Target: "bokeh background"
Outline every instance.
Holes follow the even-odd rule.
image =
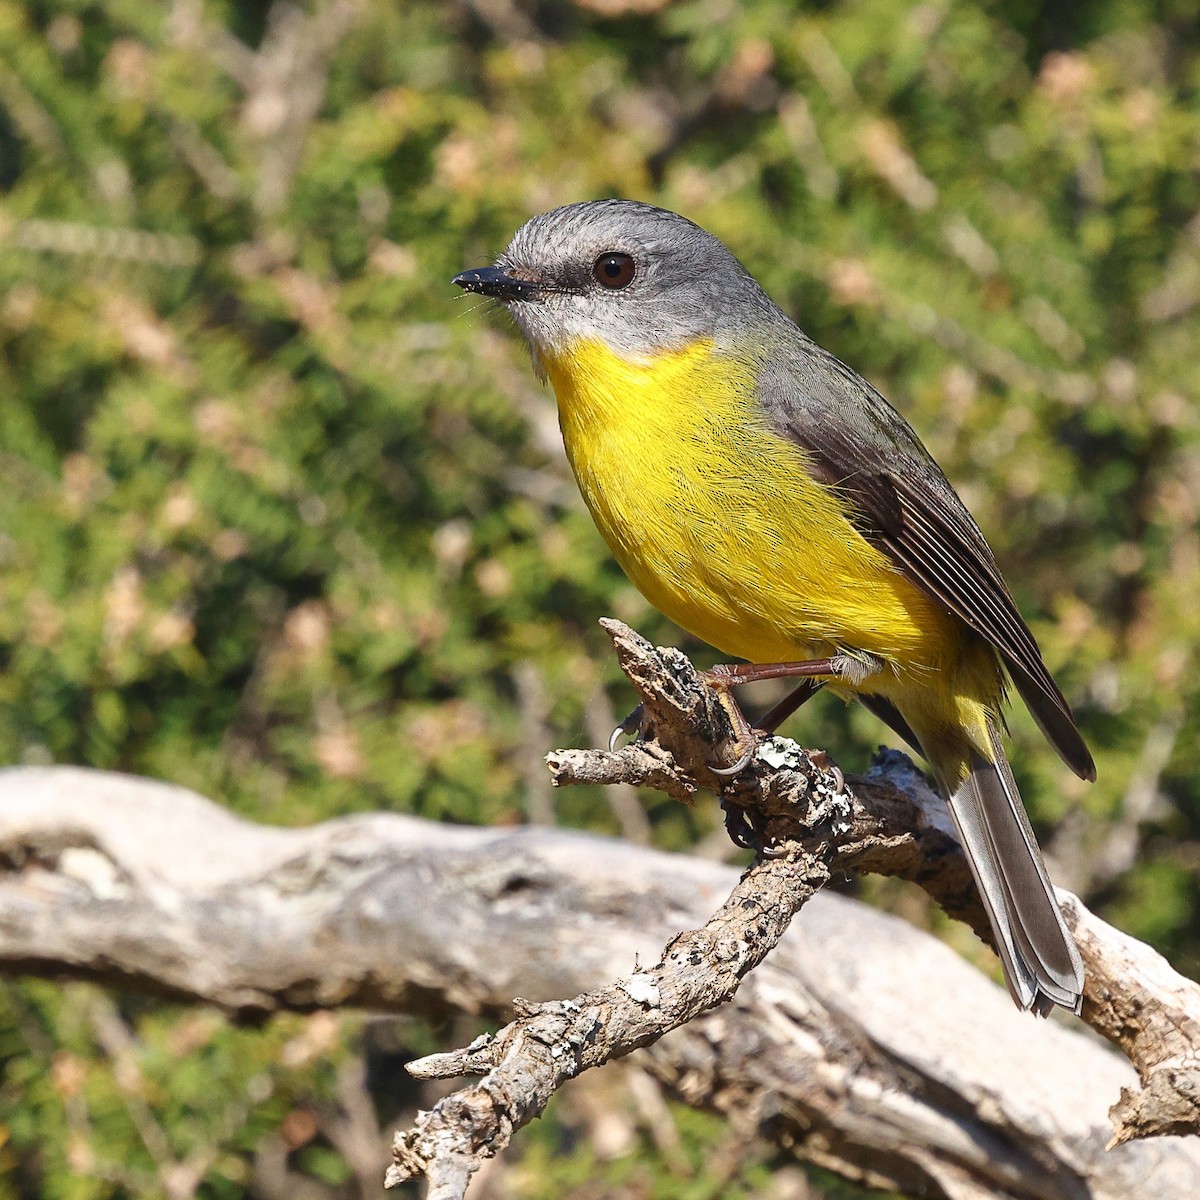
[[[714,852],[722,843],[712,807],[549,789],[540,757],[553,746],[595,743],[632,702],[595,618],[616,614],[658,641],[682,642],[612,565],[573,489],[552,409],[504,318],[448,286],[455,271],[491,260],[526,216],[565,201],[624,194],[674,207],[720,235],[808,332],[863,372],[909,416],[979,519],[1096,753],[1101,779],[1091,788],[1069,777],[1021,710],[1013,713],[1014,766],[1059,879],[1193,976],[1200,964],[1197,635],[1200,631],[1200,39],[1192,0],[926,0],[748,0],[315,0],[310,4],[192,0],[0,0],[0,762],[77,763],[148,774],[192,787],[257,820],[295,824],[377,807],[465,823],[553,821]],[[341,1013],[238,1027],[217,1013],[74,985],[10,981],[0,984],[0,1197],[330,1197],[377,1196],[383,1129],[429,1096],[403,1081],[400,1062],[472,1029]],[[479,1187],[482,1197],[779,1197],[858,1195],[836,1179],[777,1167],[718,1124],[615,1077],[574,1087]],[[826,700],[810,706],[792,729],[855,768],[886,735],[866,714]],[[991,971],[985,952],[898,884],[845,884],[936,929]]]

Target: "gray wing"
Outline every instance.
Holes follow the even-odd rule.
[[[875,390],[847,366],[801,335],[802,341],[789,338],[787,348],[759,375],[759,397],[775,429],[808,452],[814,474],[846,496],[852,520],[863,535],[889,555],[906,577],[992,644],[1038,725],[1068,766],[1083,779],[1095,779],[1095,766],[1065,699],[1046,668],[1034,637],[1023,620],[978,526],[908,424]]]

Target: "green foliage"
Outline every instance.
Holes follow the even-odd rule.
[[[843,0],[801,8],[775,0],[579,0],[575,5],[408,3],[269,5],[0,0],[0,762],[78,762],[154,775],[193,787],[257,818],[293,824],[383,806],[453,821],[514,822],[547,798],[539,756],[554,745],[585,743],[630,703],[594,619],[613,612],[661,641],[680,637],[626,585],[582,511],[556,440],[552,407],[502,320],[448,287],[453,272],[491,259],[526,216],[557,203],[614,193],[677,208],[723,237],[808,332],[864,372],[910,416],[980,519],[1097,754],[1101,780],[1090,789],[1066,777],[1022,711],[1013,712],[1016,770],[1067,881],[1195,970],[1200,787],[1197,782],[1200,464],[1194,348],[1200,342],[1195,14],[1178,0],[1069,5]],[[229,1197],[246,1190],[255,1148],[290,1128],[293,1167],[334,1195],[351,1189],[345,1164],[320,1136],[297,1141],[304,1104],[333,1102],[332,1065],[359,1034],[353,1026],[295,1069],[277,1065],[303,1021],[237,1030],[207,1015],[142,1003],[102,1015],[89,988],[9,987],[0,1014],[0,1195],[159,1195],[163,1162],[212,1148],[196,1186]],[[859,762],[883,733],[864,712],[814,704],[802,720],[805,741]],[[588,1193],[586,1148],[560,1159],[530,1141],[544,1194]],[[713,819],[646,798],[661,843],[685,846]],[[617,831],[606,797],[582,792],[552,799],[561,821]],[[706,1195],[693,1171],[627,1166],[654,1195]],[[125,1028],[141,1083],[131,1092],[98,1028]],[[769,1195],[759,1177],[724,1193]],[[681,1116],[692,1155],[705,1138]]]
[[[668,1114],[680,1142],[655,1140],[649,1130],[628,1131],[635,1148],[623,1147],[623,1154],[598,1154],[594,1139],[583,1137],[569,1158],[563,1154],[571,1138],[588,1133],[575,1113],[560,1114],[561,1097],[550,1106],[547,1120],[529,1129],[520,1159],[509,1180],[512,1195],[523,1200],[555,1200],[564,1194],[589,1200],[622,1200],[626,1197],[652,1196],[657,1200],[747,1200],[772,1195],[772,1180],[783,1183],[783,1194],[803,1194],[803,1181],[778,1179],[779,1164],[762,1163],[760,1149],[716,1118],[676,1104]],[[826,1184],[819,1193],[828,1200],[859,1200],[865,1192],[826,1173]],[[664,1174],[655,1164],[665,1156],[672,1169]]]

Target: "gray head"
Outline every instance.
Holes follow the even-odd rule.
[[[516,234],[495,266],[463,272],[452,281],[467,290],[505,301],[533,350],[535,361],[558,352],[576,338],[597,339],[626,356],[648,356],[707,338],[724,345],[777,311],[753,279],[720,241],[680,215],[645,204],[620,199],[572,204],[531,218]]]

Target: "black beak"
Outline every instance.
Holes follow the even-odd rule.
[[[465,271],[455,276],[451,282],[459,286],[469,293],[477,293],[506,301],[517,300],[529,300],[537,297],[542,289],[536,283],[513,276],[504,269],[496,267],[484,267]]]

